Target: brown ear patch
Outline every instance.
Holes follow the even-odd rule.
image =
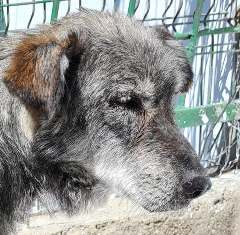
[[[31,35],[24,38],[16,48],[10,62],[10,65],[5,72],[4,80],[10,92],[19,97],[23,102],[36,108],[41,108],[45,109],[48,102],[59,92],[61,79],[60,63],[66,49],[70,46],[71,40],[68,39],[61,43],[52,35],[43,33],[38,35]]]

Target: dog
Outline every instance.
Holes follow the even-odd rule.
[[[103,203],[111,192],[115,192],[134,201],[150,212],[156,212],[179,209],[188,205],[191,200],[201,195],[210,188],[210,180],[204,175],[204,171],[195,152],[187,140],[180,132],[175,123],[173,111],[175,95],[188,90],[192,82],[193,74],[182,46],[163,27],[150,28],[125,16],[82,9],[78,12],[65,17],[52,25],[44,25],[34,30],[19,34],[10,35],[0,39],[0,112],[1,137],[0,148],[0,217],[1,234],[7,234],[14,226],[14,222],[25,215],[31,206],[31,202],[43,192],[51,194],[56,200],[60,208],[70,214],[82,210],[87,210],[95,205]]]

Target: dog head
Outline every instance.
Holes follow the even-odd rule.
[[[38,174],[43,175],[48,189],[54,193],[64,208],[82,207],[98,198],[104,198],[110,188],[137,202],[149,211],[160,211],[181,208],[208,189],[209,183],[193,149],[175,125],[173,111],[174,96],[187,90],[192,81],[192,71],[183,49],[166,30],[147,28],[129,18],[119,15],[82,10],[81,12],[67,17],[53,25],[40,28],[38,33],[26,35],[17,46],[5,75],[5,82],[9,90],[20,99],[27,108],[36,122],[36,132],[33,142],[33,150]]]

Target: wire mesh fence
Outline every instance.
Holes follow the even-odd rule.
[[[191,91],[177,99],[176,120],[200,156],[205,167],[214,167],[215,174],[237,166],[239,162],[239,120],[240,115],[239,94],[239,71],[240,67],[239,54],[240,12],[238,8],[239,0],[213,0],[209,1],[199,0],[166,0],[162,1],[152,0],[95,0],[91,1],[75,0],[27,0],[23,1],[11,0],[0,0],[0,35],[4,36],[9,33],[34,28],[38,24],[52,23],[61,17],[75,11],[82,7],[105,11],[118,11],[142,21],[146,26],[163,25],[169,29],[177,39],[181,40],[186,49],[189,59],[192,63],[195,75],[194,84]]]

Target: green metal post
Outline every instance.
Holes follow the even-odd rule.
[[[198,42],[199,36],[199,32],[200,20],[203,6],[204,0],[197,0],[197,4],[193,19],[192,32],[192,33],[190,36],[190,42],[188,46],[187,47],[187,55],[191,63],[193,62],[194,55],[196,51],[196,46]],[[179,98],[178,103],[179,106],[184,106],[185,104],[185,95],[181,95]]]
[[[3,8],[2,3],[3,5],[3,0],[0,0],[0,32],[4,32],[5,30],[6,25],[5,20]],[[3,33],[0,33],[0,35],[1,37]]]
[[[191,38],[192,34],[190,33],[182,33],[176,32],[174,35],[174,37],[178,40],[187,40]]]
[[[133,16],[135,12],[136,0],[130,0],[129,2],[128,11],[127,15],[130,17],[132,17]]]
[[[52,11],[51,18],[51,23],[56,22],[58,17],[59,6],[60,4],[60,0],[54,0],[53,3]]]
[[[192,34],[190,38],[190,43],[187,48],[187,53],[188,57],[192,63],[193,61],[194,55],[196,50],[196,46],[198,42],[199,36],[199,29],[201,16],[204,0],[197,0],[197,6],[194,15],[193,19]]]

